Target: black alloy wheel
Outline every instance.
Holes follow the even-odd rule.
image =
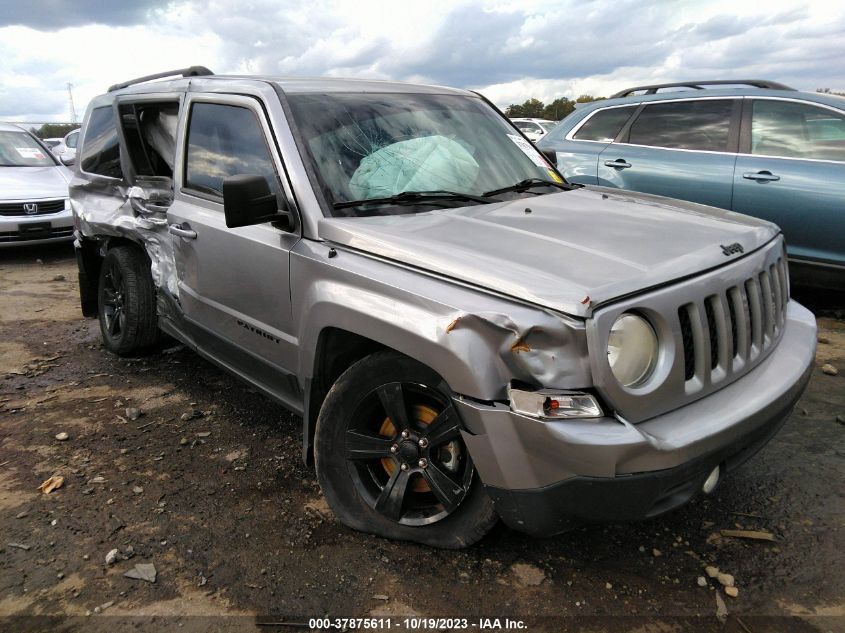
[[[455,511],[467,495],[473,476],[473,467],[460,436],[460,423],[451,402],[440,393],[424,385],[391,381],[366,394],[352,415],[353,425],[347,429],[345,437],[345,456],[350,474],[360,494],[375,511],[403,525],[418,526],[437,522]]]
[[[119,264],[116,259],[110,259],[104,273],[102,288],[103,294],[102,308],[105,330],[111,338],[118,339],[126,329],[125,297],[126,291],[124,280]]]
[[[452,392],[441,376],[418,361],[391,350],[384,350],[370,355],[354,363],[337,378],[322,404],[315,429],[314,450],[317,475],[323,494],[336,517],[348,527],[394,539],[413,541],[435,547],[455,549],[467,547],[481,539],[497,522],[498,517],[478,475],[464,441],[460,417],[452,402]]]

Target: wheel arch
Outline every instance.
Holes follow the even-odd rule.
[[[100,272],[105,255],[108,251],[119,246],[132,246],[137,248],[143,253],[145,258],[150,261],[149,255],[141,243],[123,236],[79,236],[76,252],[81,310],[84,317],[97,317],[98,306],[97,301]]]
[[[340,375],[354,363],[373,353],[390,348],[375,340],[338,327],[328,326],[320,331],[315,348],[312,371],[310,377],[306,378],[303,419],[303,457],[306,464],[312,467],[314,462],[313,449],[313,442],[317,419],[323,402],[331,387]]]
[[[472,363],[463,352],[467,352],[466,348],[455,349],[421,335],[423,331],[433,332],[434,328],[411,331],[403,329],[399,325],[371,320],[358,323],[362,327],[353,329],[335,324],[322,327],[309,344],[307,337],[302,349],[313,350],[313,357],[306,359],[302,372],[304,387],[303,430],[303,457],[307,465],[313,465],[313,437],[318,415],[327,394],[339,376],[356,362],[378,351],[390,350],[419,362],[438,374],[456,392],[484,399],[494,399],[508,382],[497,370],[494,350],[481,345],[473,346],[476,357]],[[482,366],[489,371],[479,371]]]

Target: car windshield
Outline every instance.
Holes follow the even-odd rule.
[[[303,155],[310,164],[310,173],[325,195],[328,214],[344,217],[406,213],[439,207],[482,203],[466,199],[466,195],[480,197],[486,192],[504,188],[529,179],[537,179],[541,188],[531,193],[544,193],[542,182],[557,183],[562,182],[541,154],[480,98],[459,95],[356,93],[288,94],[294,120],[303,141]],[[400,197],[398,205],[383,201],[408,192],[439,192],[421,202],[422,196]],[[349,203],[376,199],[383,202],[357,205]]]
[[[0,166],[10,167],[47,166],[53,166],[57,164],[45,149],[26,132],[6,131],[0,131]]]
[[[553,128],[557,126],[558,122],[554,121],[542,121],[537,123],[547,132],[551,131]]]

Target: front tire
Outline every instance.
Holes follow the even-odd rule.
[[[469,546],[483,537],[498,521],[492,503],[485,493],[460,434],[461,424],[443,380],[432,370],[411,359],[390,350],[373,354],[355,363],[340,376],[325,399],[318,418],[315,435],[315,458],[318,480],[329,505],[341,522],[355,529],[393,539],[414,541],[435,547],[456,549]]]
[[[149,263],[144,253],[134,246],[122,245],[108,250],[101,267],[98,290],[98,314],[101,332],[105,346],[111,351],[119,355],[124,355],[145,351],[157,342],[159,335],[157,324],[156,299]]]

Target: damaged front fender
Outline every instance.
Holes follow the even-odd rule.
[[[401,352],[429,366],[442,376],[454,392],[484,401],[505,400],[507,387],[514,380],[538,387],[580,389],[591,385],[585,330],[583,321],[467,286],[455,284],[438,276],[424,274],[360,253],[337,249],[337,257],[328,257],[328,244],[303,241],[297,245],[292,258],[292,303],[300,307],[300,375],[308,379],[314,376],[315,354],[320,334],[325,328],[344,330]]]

